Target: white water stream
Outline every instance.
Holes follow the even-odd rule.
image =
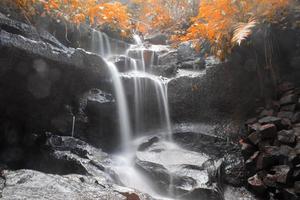
[[[147,49],[143,45],[142,39],[137,35],[133,35],[137,45],[132,45],[128,50],[125,56],[129,57],[128,53],[132,50],[138,53],[138,58],[130,58],[129,66],[127,66],[130,70],[129,74],[134,77],[134,103],[133,107],[134,113],[130,113],[126,96],[126,92],[119,72],[117,66],[112,62],[108,61],[112,51],[108,36],[104,33],[93,31],[91,49],[95,53],[101,55],[105,60],[109,69],[111,76],[116,100],[119,125],[119,130],[122,143],[122,149],[120,153],[114,156],[114,164],[112,167],[118,174],[123,184],[125,185],[149,194],[160,199],[166,199],[157,194],[151,186],[152,183],[142,174],[135,168],[135,154],[138,146],[134,144],[133,131],[131,127],[135,126],[135,134],[140,136],[144,133],[139,131],[144,130],[145,118],[146,113],[144,112],[145,108],[144,101],[146,88],[150,87],[141,80],[146,79],[151,82],[151,85],[154,85],[156,97],[151,101],[157,101],[159,113],[160,116],[156,116],[160,119],[163,131],[165,134],[166,138],[171,139],[171,126],[168,103],[167,84],[159,77],[146,73],[146,68],[151,66],[154,61],[154,53],[151,55],[150,62],[145,59],[144,53]],[[131,125],[131,115],[134,116],[134,120],[135,124]]]

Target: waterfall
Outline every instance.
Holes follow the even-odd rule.
[[[162,78],[152,75],[146,72],[148,70],[145,68],[151,66],[154,62],[154,51],[153,53],[148,61],[147,67],[144,53],[147,49],[143,46],[142,39],[137,35],[133,35],[136,45],[131,45],[126,54],[130,62],[125,62],[127,66],[125,68],[130,68],[131,71],[129,72],[132,76],[134,81],[134,98],[133,96],[134,104],[134,113],[129,112],[127,99],[121,77],[116,65],[112,62],[108,61],[112,51],[110,46],[109,39],[106,34],[97,31],[93,31],[92,38],[91,50],[104,58],[111,76],[116,99],[119,127],[122,144],[122,150],[119,154],[115,155],[114,163],[112,167],[119,175],[122,183],[130,187],[135,188],[150,194],[153,196],[157,196],[151,184],[151,181],[135,168],[135,153],[137,150],[137,145],[133,143],[132,130],[130,120],[130,114],[134,115],[135,127],[135,132],[139,134],[143,134],[142,130],[144,130],[144,117],[147,113],[144,112],[145,107],[144,103],[147,87],[150,87],[142,80],[144,79],[148,80],[155,89],[156,99],[158,106],[159,116],[164,132],[170,141],[171,135],[171,126],[168,102],[167,85]],[[130,58],[129,52],[134,49],[139,46],[137,58]]]
[[[100,55],[103,57],[107,57],[111,55],[111,47],[109,38],[106,34],[99,31],[93,30],[92,32],[91,47],[91,51]]]
[[[118,116],[120,125],[119,129],[120,129],[121,136],[122,146],[123,151],[130,151],[131,147],[130,140],[131,142],[131,135],[130,116],[128,110],[127,100],[125,94],[123,85],[116,66],[112,62],[106,61],[109,70],[111,74],[115,93],[116,97],[117,107]]]

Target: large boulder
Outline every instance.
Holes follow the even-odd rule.
[[[71,135],[73,121],[75,121],[75,134],[82,135],[83,131],[88,130],[85,136],[90,133],[104,135],[105,129],[108,136],[106,127],[110,127],[109,123],[103,123],[101,129],[97,128],[90,123],[91,119],[86,120],[80,110],[80,104],[79,100],[82,94],[93,88],[98,88],[111,94],[110,74],[106,63],[104,59],[96,54],[90,53],[82,49],[67,48],[50,34],[42,30],[38,30],[31,26],[20,22],[5,18],[0,18],[0,24],[1,28],[0,33],[0,60],[1,71],[0,69],[1,84],[0,88],[1,94],[0,101],[1,119],[6,119],[1,122],[0,127],[1,132],[0,141],[3,150],[8,152],[13,150],[23,152],[18,149],[30,146],[32,142],[27,138],[31,138],[42,133],[46,130],[52,131],[64,135]],[[8,132],[12,132],[15,137],[13,144],[7,143]],[[92,104],[102,103],[94,99],[88,103],[88,108]],[[100,140],[90,139],[96,144],[101,145]],[[114,113],[113,108],[110,116],[113,117]],[[114,135],[112,128],[109,135]]]
[[[150,35],[145,37],[145,41],[151,43],[149,44],[160,45],[166,45],[167,43],[167,39],[168,39],[167,35],[160,33],[156,33],[158,34]]]
[[[197,195],[201,195],[202,199],[213,200],[218,199],[218,192],[213,184],[217,179],[217,172],[222,162],[220,161],[213,162],[208,155],[194,152],[183,149],[173,144],[164,141],[160,139],[160,140],[147,147],[146,149],[140,148],[141,150],[136,153],[136,165],[139,170],[148,177],[159,192],[163,195],[169,194],[174,195],[174,198],[195,199]],[[150,140],[146,142],[152,141]]]
[[[101,199],[131,200],[133,195],[136,200],[146,200],[153,199],[147,195],[136,192],[131,189],[110,184],[106,182],[100,177],[93,177],[75,174],[65,175],[64,176],[49,174],[31,170],[22,170],[12,171],[6,170],[2,174],[5,179],[5,186],[3,189],[1,199],[9,200],[18,199],[30,199],[34,200],[43,199],[62,200],[67,199],[87,199],[85,200]]]

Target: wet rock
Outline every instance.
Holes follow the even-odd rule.
[[[177,73],[177,65],[175,64],[170,64],[168,65],[153,65],[150,70],[152,74],[154,74],[158,76],[169,77],[175,76]]]
[[[189,69],[198,70],[205,69],[206,64],[204,59],[200,58],[198,58],[195,60],[182,62],[180,65],[180,68],[183,69]]]
[[[251,133],[247,138],[253,145],[258,145],[261,140],[260,135],[259,133],[255,132]]]
[[[279,199],[286,200],[299,200],[299,197],[295,192],[293,188],[288,188],[280,190],[281,194],[279,195]]]
[[[222,160],[212,160],[205,154],[187,150],[177,146],[173,146],[165,141],[159,141],[148,147],[145,151],[141,152],[142,151],[137,152],[137,156],[136,165],[153,183],[162,194],[167,194],[165,193],[171,190],[178,197],[185,196],[189,196],[188,199],[194,199],[196,194],[203,194],[203,199],[214,199],[214,196],[210,197],[210,195],[217,194],[213,187],[214,183],[221,184],[223,175],[221,172],[223,167]],[[234,178],[238,179],[238,166],[242,166],[237,161],[234,156],[228,156],[227,158],[228,163],[223,165],[226,167],[226,180],[234,182]]]
[[[245,161],[245,166],[247,170],[251,173],[255,172],[256,170],[256,162],[260,153],[259,151],[256,151],[249,159]]]
[[[292,120],[293,123],[297,123],[300,122],[300,112],[296,112],[293,117]]]
[[[262,151],[258,158],[257,163],[257,169],[259,169],[259,170],[271,167],[280,163],[284,163],[285,160],[288,160],[287,155],[282,152],[281,149],[275,146],[265,146],[262,150]]]
[[[227,200],[256,200],[257,198],[254,194],[249,191],[244,187],[237,188],[235,187],[230,187],[226,186],[224,189],[224,198]]]
[[[286,118],[292,120],[294,115],[294,113],[289,111],[280,111],[277,116],[280,118]]]
[[[161,192],[166,191],[168,190],[170,183],[171,177],[169,174],[167,169],[163,166],[155,163],[147,162],[139,160],[136,160],[136,164],[137,168],[143,172],[147,177],[152,178],[153,182],[154,181],[157,188],[155,188],[161,191]]]
[[[283,130],[279,132],[278,131],[278,136],[277,136],[279,141],[282,143],[287,144],[291,144],[295,143],[296,137],[293,130]]]
[[[128,193],[121,192],[122,195],[126,197],[127,200],[142,200],[140,198],[137,194],[133,193],[130,193],[126,192]]]
[[[262,139],[271,139],[276,137],[277,133],[277,129],[275,125],[273,124],[264,124],[266,125],[262,125],[259,129],[259,133]]]
[[[294,187],[295,193],[300,194],[300,181],[296,181],[294,184]]]
[[[46,197],[50,199],[56,200],[73,199],[85,199],[89,200],[96,199],[125,199],[127,198],[120,193],[132,193],[132,189],[123,188],[114,185],[104,180],[99,177],[90,177],[79,175],[64,175],[64,176],[48,174],[31,170],[20,170],[16,171],[4,171],[4,175],[6,179],[7,187],[4,188],[2,194],[2,199],[8,200],[15,199],[39,199],[42,197]],[[137,195],[139,200],[151,199],[148,195]],[[84,178],[85,180],[83,183],[79,178]],[[102,185],[95,184],[96,181]],[[100,186],[103,185],[104,187]]]
[[[272,167],[271,171],[275,173],[274,175],[276,178],[276,182],[280,183],[285,184],[289,183],[290,180],[293,172],[290,167],[291,166],[285,165],[278,165],[280,166],[276,166]]]
[[[252,118],[248,119],[245,123],[246,125],[250,125],[255,123],[259,120],[256,118]]]
[[[193,47],[193,42],[195,41],[190,41],[184,42],[179,44],[178,49],[178,59],[181,63],[183,61],[194,60],[202,55],[203,55],[208,52],[210,47],[209,48],[209,43],[204,40],[198,42],[200,42],[201,49],[200,51],[196,51]]]
[[[268,174],[263,178],[263,180],[264,184],[269,187],[274,188],[276,188],[277,184],[277,177],[276,175]]]
[[[296,181],[300,181],[300,169],[295,169],[293,173],[293,180]]]
[[[294,89],[294,84],[293,84],[290,82],[283,82],[285,83],[281,83],[278,88],[279,90],[282,94],[293,89]]]
[[[111,61],[115,64],[119,72],[127,72],[134,69],[130,68],[132,67],[131,64],[134,61],[130,60],[132,59],[128,57],[121,55],[123,56],[114,56],[109,59]]]
[[[260,117],[273,116],[274,114],[274,110],[271,109],[271,110],[264,109],[260,114]]]
[[[287,95],[283,97],[280,99],[280,103],[282,106],[290,104],[294,104],[296,103],[298,99],[296,95],[294,94],[291,94]]]
[[[153,35],[147,36],[145,37],[145,41],[151,43],[149,44],[160,45],[166,45],[167,41],[167,39],[168,39],[166,35],[161,33],[158,33]]]
[[[277,117],[272,116],[269,116],[265,117],[259,120],[259,123],[262,124],[267,124],[272,123],[276,125],[280,123],[281,119]]]
[[[253,123],[255,124],[251,124],[247,126],[248,130],[248,132],[254,132],[259,131],[259,130],[261,126],[261,124],[259,123]]]
[[[247,160],[248,159],[255,153],[257,149],[253,146],[249,144],[245,143],[242,143],[242,149],[241,147],[243,157]]]
[[[91,113],[94,112],[95,114],[98,113],[98,115],[103,114],[102,112],[109,112],[107,111],[111,110],[111,105],[114,105],[115,100],[112,95],[101,90],[96,88],[94,88],[83,94],[79,101],[80,101],[80,109],[85,110],[86,110],[87,113]],[[103,107],[105,106],[108,105],[109,107],[110,108],[105,111],[105,110]]]
[[[290,104],[292,105],[288,105],[281,107],[281,111],[285,111],[294,112],[296,108],[296,104]]]
[[[256,194],[261,195],[265,195],[267,192],[267,188],[265,184],[263,182],[258,176],[257,174],[253,176],[248,179],[248,184],[249,186]]]
[[[132,58],[137,59],[144,60],[144,64],[146,68],[146,69],[152,66],[153,65],[157,65],[158,63],[158,55],[155,51],[147,49],[140,49],[136,48],[138,49],[130,49],[128,52],[128,56]]]
[[[246,172],[244,166],[244,164],[243,157],[238,154],[230,154],[226,155],[223,163],[222,164],[220,175],[225,183],[232,186],[237,187],[241,187],[244,185],[244,181],[246,180],[245,176]],[[223,171],[222,169],[223,166]]]
[[[197,188],[190,192],[179,196],[180,199],[193,200],[197,200],[200,196],[202,199],[213,200],[218,200],[220,198],[220,194],[216,191],[207,189]]]
[[[159,65],[164,65],[172,63],[172,64],[176,64],[178,63],[177,56],[177,51],[173,51],[175,50],[171,51],[161,55],[159,55]]]
[[[138,147],[138,151],[144,151],[155,143],[159,141],[159,138],[157,137],[152,137],[152,138],[147,141],[148,142],[143,143]]]
[[[285,118],[284,117],[281,121],[280,125],[278,126],[279,130],[284,129],[291,129],[292,127],[292,123],[290,119]]]

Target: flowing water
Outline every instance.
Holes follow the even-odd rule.
[[[150,101],[156,101],[158,106],[159,116],[156,117],[160,119],[161,128],[168,139],[171,140],[171,133],[172,131],[169,112],[167,88],[167,82],[161,78],[150,74],[145,71],[154,64],[155,52],[151,50],[150,55],[148,49],[143,44],[142,39],[137,35],[133,35],[137,45],[132,45],[127,51],[126,56],[130,61],[126,68],[130,69],[128,73],[134,79],[134,98],[133,113],[129,113],[129,107],[120,73],[119,72],[116,65],[112,62],[108,61],[112,51],[107,35],[97,31],[93,31],[92,38],[91,50],[104,58],[111,75],[115,95],[116,99],[119,125],[119,130],[122,143],[122,148],[121,152],[114,156],[114,164],[112,167],[118,174],[123,184],[130,187],[134,188],[154,196],[158,196],[152,187],[152,183],[142,174],[135,168],[135,154],[137,150],[137,144],[134,144],[133,131],[131,127],[134,127],[136,137],[140,137],[144,135],[143,130],[145,130],[145,110],[146,88],[154,86],[155,92],[155,97]],[[131,124],[131,116],[134,116],[134,124]],[[130,52],[134,52],[137,54],[132,57]],[[146,52],[147,50],[148,52],[147,58],[145,58]],[[151,82],[148,86],[147,82]],[[148,80],[146,82],[142,80]]]

